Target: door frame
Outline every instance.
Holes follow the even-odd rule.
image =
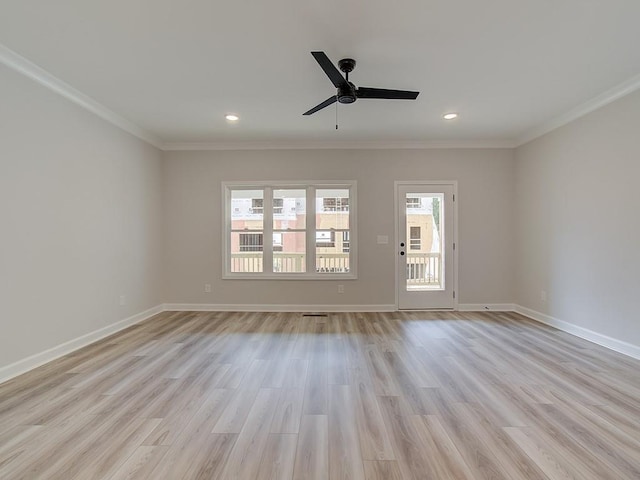
[[[457,180],[444,181],[426,180],[396,180],[394,183],[394,213],[395,233],[394,244],[395,266],[395,309],[399,312],[399,290],[400,286],[399,271],[399,267],[400,257],[399,253],[400,231],[398,207],[399,186],[404,186],[411,185],[422,186],[431,185],[435,186],[446,185],[453,187],[453,242],[454,246],[453,251],[453,285],[454,295],[453,310],[458,312],[459,302],[459,294],[458,281],[459,277],[458,266],[458,254],[459,250],[458,233],[458,184]]]

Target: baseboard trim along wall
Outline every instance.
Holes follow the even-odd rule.
[[[297,305],[275,304],[187,304],[170,303],[159,305],[110,325],[4,367],[0,367],[0,383],[8,380],[72,352],[165,311],[205,311],[284,312],[393,312],[397,310],[395,305],[388,304],[368,305]],[[640,359],[640,347],[593,331],[516,304],[460,304],[458,311],[488,311],[515,312],[539,322],[634,358]]]
[[[397,310],[395,305],[388,304],[366,305],[301,305],[279,304],[186,304],[168,303],[163,306],[165,311],[210,311],[215,312],[222,311],[257,312],[364,312],[392,312]]]
[[[163,305],[158,305],[147,310],[97,330],[81,336],[49,349],[45,351],[31,356],[4,367],[0,367],[0,383],[1,383],[77,350],[135,324],[139,323],[163,311]]]
[[[392,312],[397,311],[396,305],[390,304],[364,305],[300,305],[278,304],[186,304],[171,303],[163,305],[165,311],[213,311],[268,312]],[[515,311],[515,304],[458,304],[458,311]]]
[[[493,311],[510,312],[515,311],[515,305],[507,303],[508,304],[458,304],[458,311],[469,312],[489,311]]]
[[[628,343],[570,323],[542,313],[516,304],[514,307],[515,312],[539,322],[553,327],[573,335],[634,358],[640,359],[640,346]]]

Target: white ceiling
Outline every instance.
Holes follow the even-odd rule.
[[[0,0],[0,43],[165,143],[228,143],[321,144],[382,142],[399,143],[517,142],[607,91],[614,96],[619,85],[636,88],[640,65],[640,0],[433,0],[232,0]],[[340,130],[335,131],[335,107],[304,118],[301,113],[335,93],[335,89],[310,54],[311,50],[323,50],[336,63],[342,57],[354,57],[358,65],[349,78],[358,86],[420,90],[417,101],[363,100],[339,107]],[[228,111],[240,114],[241,122],[231,127],[223,118]],[[457,110],[461,118],[451,122],[441,120],[442,113]]]

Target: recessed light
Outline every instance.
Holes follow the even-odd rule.
[[[458,114],[456,113],[447,113],[443,115],[443,118],[446,120],[452,120],[458,117]]]
[[[238,116],[234,114],[227,114],[226,116],[225,114],[225,119],[231,122],[235,122],[239,120],[239,116]]]

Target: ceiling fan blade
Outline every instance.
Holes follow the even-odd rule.
[[[320,51],[318,52],[311,52],[311,53],[337,89],[338,88],[349,84],[340,72],[330,60],[324,52]]]
[[[415,100],[419,94],[419,92],[400,90],[383,89],[375,88],[361,87],[356,90],[357,98],[389,99],[400,99]]]
[[[337,96],[334,95],[306,112],[302,114],[305,115],[310,115],[330,105],[331,105],[337,101]]]

